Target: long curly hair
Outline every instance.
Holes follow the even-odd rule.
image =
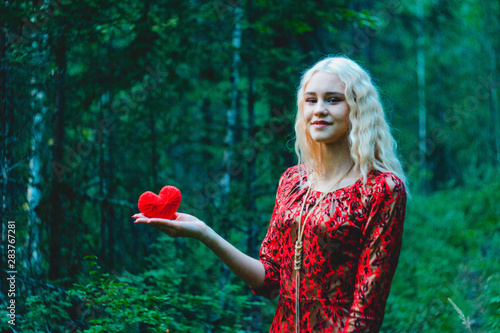
[[[396,152],[397,145],[391,133],[377,89],[367,71],[354,61],[344,56],[326,57],[314,65],[303,74],[297,94],[297,104],[298,108],[296,117],[295,128],[296,137],[295,150],[300,164],[305,164],[308,173],[313,172],[320,176],[325,162],[320,149],[320,144],[314,141],[309,132],[304,119],[304,94],[306,86],[314,74],[318,72],[336,73],[345,87],[345,97],[349,107],[349,113],[350,129],[348,137],[350,149],[350,153],[356,168],[360,171],[365,183],[369,171],[376,170],[383,172],[391,172],[401,179],[408,189],[406,178]]]

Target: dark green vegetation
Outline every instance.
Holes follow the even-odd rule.
[[[157,192],[166,184],[177,186],[184,194],[180,210],[198,216],[240,249],[255,257],[268,225],[279,175],[294,162],[293,143],[294,95],[301,71],[327,54],[344,53],[363,63],[371,71],[381,91],[411,184],[413,197],[409,203],[402,255],[387,308],[383,332],[500,332],[500,180],[500,127],[498,63],[500,2],[469,0],[375,1],[289,1],[241,0],[181,1],[52,0],[46,1],[10,1],[0,4],[0,139],[2,243],[0,248],[2,304],[8,303],[7,221],[16,221],[16,326],[9,326],[6,307],[0,309],[2,331],[31,332],[202,332],[267,332],[275,303],[253,296],[204,246],[190,239],[170,239],[142,225],[133,225],[130,216],[137,211],[137,197],[146,190]],[[459,307],[470,324],[469,331],[448,298]]]
[[[454,309],[448,298],[452,300],[470,320],[472,332],[500,332],[500,232],[499,228],[500,204],[500,182],[497,177],[489,177],[472,185],[451,189],[442,190],[425,197],[417,194],[409,205],[404,238],[404,243],[398,268],[391,291],[383,332],[469,332],[461,322],[459,314]]]

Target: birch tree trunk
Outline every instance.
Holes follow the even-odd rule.
[[[229,204],[229,196],[231,185],[231,181],[234,164],[232,151],[235,145],[236,120],[239,112],[239,100],[240,96],[238,88],[240,76],[239,77],[240,50],[242,38],[242,31],[241,22],[243,18],[243,10],[238,5],[234,10],[234,16],[233,45],[233,57],[231,81],[232,81],[232,91],[231,108],[227,110],[226,116],[227,126],[223,156],[225,170],[220,182],[221,186],[221,198],[222,208],[226,210],[225,217],[229,214],[230,209]],[[224,290],[230,273],[229,269],[224,265],[221,266],[221,275],[219,279],[219,289]],[[226,230],[227,221],[221,221],[221,237],[227,238]],[[226,298],[222,292],[219,300],[221,308],[225,308],[225,302]]]
[[[112,224],[114,219],[113,207],[110,201],[109,187],[110,179],[113,173],[110,163],[111,140],[109,138],[109,133],[105,130],[102,131],[102,143],[100,148],[99,167],[100,188],[99,189],[101,203],[100,201],[101,223],[100,227],[101,245],[101,257],[104,263],[109,267],[113,267],[114,261],[114,241]],[[105,92],[101,95],[100,106],[100,122],[107,122],[111,119],[107,117],[107,111],[109,107],[110,99],[110,92]]]
[[[428,156],[427,165],[432,172],[432,180],[428,185],[430,190],[438,189],[439,184],[444,182],[452,178],[452,158],[449,153],[450,147],[437,140],[431,134],[432,146],[426,148]],[[448,4],[442,0],[435,0],[434,10],[435,24],[432,29],[433,31],[431,38],[432,44],[432,57],[443,54],[444,49],[443,47],[445,40],[443,32],[443,26],[445,26],[447,21],[453,19],[444,14],[448,12],[447,8]],[[445,114],[446,107],[445,102],[442,96],[435,96],[433,107],[438,126],[439,131],[446,127]],[[436,86],[440,87],[444,87],[446,83],[444,79],[446,75],[435,75],[432,79]],[[442,65],[447,61],[438,58],[435,64],[433,65],[437,67],[436,73],[446,73],[446,67]],[[436,132],[435,127],[431,132]]]
[[[417,8],[417,52],[416,56],[417,68],[416,72],[417,74],[418,109],[419,121],[419,154],[420,158],[419,173],[419,178],[423,191],[425,192],[427,188],[427,151],[426,142],[427,138],[426,121],[427,116],[426,103],[426,83],[425,72],[426,70],[425,55],[424,15],[423,10],[422,3],[418,1]]]
[[[498,0],[498,8],[496,12],[494,2],[482,2],[486,12],[485,30],[490,32],[485,34],[486,49],[489,56],[488,59],[488,72],[492,79],[487,78],[489,97],[489,107],[491,122],[491,127],[490,131],[492,135],[490,136],[491,140],[491,146],[493,149],[492,161],[500,171],[500,123],[499,106],[497,86],[498,75],[497,74],[497,52],[496,47],[498,47],[498,32],[500,28],[499,20],[500,2]]]
[[[242,30],[241,23],[243,16],[243,10],[239,7],[234,8],[235,14],[235,27],[233,31],[233,50],[232,79],[232,97],[231,108],[226,112],[227,126],[225,142],[224,158],[225,172],[222,178],[221,183],[223,198],[222,202],[227,203],[227,199],[230,191],[233,162],[233,155],[232,150],[235,143],[235,138],[236,120],[240,111],[239,108],[239,100],[240,98],[238,89],[240,76],[239,75],[240,53],[240,49],[242,41]]]
[[[0,199],[1,225],[1,235],[0,250],[2,254],[0,261],[1,267],[6,267],[6,254],[5,245],[8,244],[6,239],[7,235],[8,211],[9,204],[7,196],[8,190],[8,168],[11,162],[9,148],[7,141],[9,137],[9,126],[11,123],[11,117],[8,106],[8,101],[10,100],[7,56],[7,41],[6,30],[2,29],[0,31],[0,111],[1,119],[0,124],[1,130],[0,137],[1,135],[0,144],[1,144],[0,157],[1,174],[2,178]],[[3,292],[6,284],[2,283],[2,292]]]
[[[254,88],[255,75],[254,74],[254,65],[252,57],[250,56],[247,61],[248,81],[247,104],[248,115],[247,132],[250,155],[247,165],[248,173],[246,181],[247,194],[248,198],[247,203],[247,209],[251,212],[256,212],[255,184],[256,180],[256,162],[258,150],[255,141],[255,120],[254,107],[255,103]],[[247,241],[248,253],[251,257],[256,257],[258,254],[257,248],[256,233],[255,219],[253,218],[248,221],[248,237]],[[247,1],[247,18],[250,27],[253,22],[252,0]],[[248,28],[248,42],[247,40],[248,49],[252,49],[253,37],[252,28]]]
[[[30,274],[32,277],[39,278],[42,274],[42,254],[40,250],[40,241],[41,221],[35,210],[39,203],[41,196],[41,192],[38,186],[40,182],[40,156],[39,152],[42,141],[42,136],[47,108],[40,103],[34,107],[40,107],[40,112],[36,113],[33,118],[32,129],[31,156],[29,166],[31,177],[28,183],[27,193],[28,209],[28,233],[25,247],[26,251],[25,256],[28,261]],[[43,92],[38,92],[36,99],[43,99]]]
[[[158,155],[157,142],[156,119],[156,111],[152,108],[149,113],[149,126],[151,137],[151,169],[152,181],[153,189],[158,190],[159,183],[158,182]]]
[[[56,89],[55,110],[53,126],[54,133],[53,154],[53,161],[58,162],[62,161],[63,155],[64,131],[65,109],[65,82],[67,62],[66,54],[67,50],[66,37],[64,29],[60,29],[56,36],[55,47],[56,83]],[[50,196],[51,208],[49,240],[49,279],[54,280],[61,277],[61,246],[62,226],[64,222],[64,212],[61,180],[57,178],[59,176],[53,173],[51,181],[51,192]]]
[[[158,153],[158,149],[156,123],[156,111],[152,108],[149,113],[149,128],[151,144],[151,167],[152,187],[153,191],[160,192],[160,185],[158,179],[158,159],[159,161]],[[145,247],[145,254],[148,255],[150,254],[152,244],[156,234],[155,230],[150,230],[149,229],[144,231]]]

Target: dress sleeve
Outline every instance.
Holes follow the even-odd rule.
[[[264,267],[265,271],[265,277],[263,285],[258,289],[253,290],[254,294],[266,297],[266,298],[273,299],[279,295],[280,273],[280,258],[279,235],[276,227],[276,223],[279,218],[279,215],[281,200],[283,196],[282,194],[286,187],[288,169],[280,179],[275,202],[275,205],[270,223],[267,233],[262,243],[260,251],[260,260]]]
[[[401,247],[406,204],[406,193],[403,183],[393,175],[383,174],[375,183],[372,188],[371,204],[370,213],[363,231],[364,241],[359,260],[354,293],[354,298],[343,333],[364,332],[374,333],[379,332],[384,315],[386,302],[388,297],[392,280],[396,269]]]

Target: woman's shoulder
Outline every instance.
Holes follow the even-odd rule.
[[[372,194],[383,192],[386,193],[404,193],[406,192],[404,183],[395,173],[376,170],[373,170],[368,173],[367,177],[366,186],[369,191]]]
[[[295,165],[287,168],[283,173],[280,178],[279,182],[280,186],[291,182],[295,183],[305,179],[306,175],[306,169],[304,165],[302,164],[298,164],[300,165]]]
[[[282,175],[279,182],[278,191],[280,193],[289,193],[297,191],[301,187],[300,185],[304,183],[306,178],[306,169],[304,165],[300,164],[288,168]]]

